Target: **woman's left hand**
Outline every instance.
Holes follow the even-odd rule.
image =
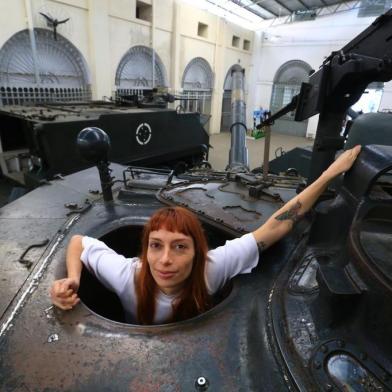
[[[330,178],[334,178],[339,175],[349,170],[352,166],[357,157],[361,150],[361,145],[354,146],[355,147],[344,152],[328,167],[324,173]]]

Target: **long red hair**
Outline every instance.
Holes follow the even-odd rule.
[[[161,209],[154,213],[144,228],[142,240],[141,267],[136,284],[137,304],[137,316],[140,324],[152,324],[154,320],[156,299],[158,288],[156,283],[152,276],[147,259],[147,254],[150,232],[164,229],[173,232],[179,232],[192,238],[195,249],[195,255],[191,273],[184,285],[183,289],[173,305],[173,311],[172,318],[168,322],[178,321],[193,317],[211,308],[210,297],[207,290],[204,274],[208,248],[207,241],[200,223],[197,217],[191,212],[181,207],[168,207]]]

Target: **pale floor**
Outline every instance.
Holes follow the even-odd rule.
[[[230,146],[230,133],[224,132],[225,133],[215,134],[210,136],[210,144],[214,147],[210,149],[209,156],[209,161],[214,169],[224,170],[228,163]],[[275,156],[275,152],[280,146],[286,152],[296,147],[312,146],[314,141],[314,140],[302,137],[286,135],[273,132],[271,135],[270,158],[271,161]],[[246,142],[248,150],[249,166],[250,169],[261,166],[263,161],[264,153],[264,146],[265,142],[264,138],[258,139],[256,140],[247,138]]]

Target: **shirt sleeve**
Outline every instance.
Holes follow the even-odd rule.
[[[81,256],[81,260],[86,267],[104,286],[115,293],[120,294],[124,289],[126,285],[133,282],[135,268],[131,268],[137,264],[133,263],[134,259],[127,259],[123,256],[118,254],[101,241],[84,235],[82,242],[83,250]]]
[[[253,268],[257,266],[259,259],[259,253],[256,241],[252,233],[248,233],[239,238],[228,241],[224,245],[209,251],[207,255],[206,276],[206,280],[208,291],[212,294],[224,286],[226,282],[235,276],[241,274],[250,273]]]

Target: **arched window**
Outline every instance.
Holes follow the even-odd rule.
[[[301,83],[309,80],[309,73],[312,69],[309,64],[301,60],[292,60],[283,64],[277,71],[274,77],[270,109],[273,114],[292,101],[293,96],[300,92]],[[299,136],[306,136],[306,131],[307,121],[299,123],[293,122],[294,118],[294,113],[288,113],[275,123],[274,129],[282,133],[291,134]],[[287,121],[292,122],[287,125]]]
[[[28,30],[21,31],[12,36],[3,46],[0,51],[0,92],[1,102],[5,105],[30,103],[84,101],[91,99],[90,81],[86,63],[81,53],[70,41],[58,34],[56,40],[52,31],[46,29],[36,28],[33,32],[34,36],[32,40]]]
[[[232,80],[232,68],[237,65],[232,65],[227,72],[224,82],[223,89],[224,89],[223,94],[222,107],[221,128],[220,132],[229,132],[230,128],[232,124],[232,113],[231,102]]]
[[[128,50],[122,58],[117,68],[115,80],[116,90],[118,94],[131,95],[136,92],[157,87],[167,87],[167,82],[166,71],[162,61],[156,53],[151,48],[143,46],[134,46]]]
[[[208,124],[207,122],[210,117],[211,111],[211,97],[213,86],[213,72],[208,62],[204,58],[198,57],[191,60],[185,68],[182,79],[182,89],[183,87],[182,95],[184,99],[181,103],[182,107],[187,111],[198,112],[203,116],[202,120],[205,124],[205,128],[208,129]]]
[[[213,88],[213,73],[211,68],[207,61],[201,57],[197,57],[190,61],[186,67],[183,74],[182,82],[182,86],[184,90],[189,90],[198,91],[202,90],[207,91],[211,91]]]

